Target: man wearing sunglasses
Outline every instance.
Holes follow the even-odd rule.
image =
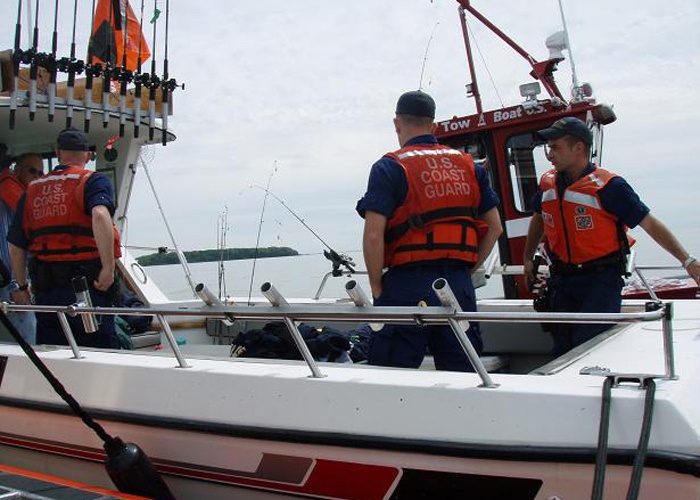
[[[18,201],[30,182],[42,175],[43,167],[43,161],[40,155],[33,153],[26,153],[16,159],[14,169],[10,170],[11,160],[5,153],[0,164],[3,168],[0,172],[0,259],[7,270],[11,268],[8,245],[6,238],[10,224],[16,210]],[[30,312],[10,312],[8,317],[18,330],[24,339],[31,343],[35,343],[36,333],[36,325],[34,313]],[[16,281],[10,280],[7,286],[0,288],[0,300],[9,302],[11,298],[11,293],[16,286]]]

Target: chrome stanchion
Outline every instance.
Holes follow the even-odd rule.
[[[466,333],[469,325],[467,321],[459,321],[453,318],[448,318],[448,321],[464,351],[472,365],[482,380],[480,387],[493,388],[499,387],[491,379],[483,364]],[[462,312],[461,308],[448,283],[444,278],[439,278],[433,282],[432,286],[441,303],[445,307],[451,307],[456,312]]]
[[[673,380],[678,379],[675,369],[673,341],[673,329],[672,325],[673,313],[673,303],[666,303],[664,306],[664,316],[662,321],[664,350],[665,372],[665,378]]]
[[[168,342],[171,347],[176,358],[178,362],[180,368],[189,368],[190,366],[185,359],[180,350],[164,315],[158,314],[156,316],[162,328]]]
[[[65,313],[59,311],[57,314],[59,321],[67,340],[70,347],[73,352],[75,359],[81,359],[83,358],[78,347],[67,319]]]
[[[316,362],[310,352],[294,320],[288,316],[284,316],[283,319],[295,343],[303,358],[311,370],[313,378],[321,378],[325,377],[320,370]],[[261,287],[261,292],[274,307],[285,307],[289,306],[287,301],[271,283],[265,282]]]

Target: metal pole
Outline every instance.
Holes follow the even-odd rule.
[[[664,355],[666,379],[673,380],[678,379],[675,369],[673,342],[673,329],[672,325],[673,313],[673,303],[666,303],[664,306],[664,317],[662,321],[663,331]]]
[[[310,351],[297,327],[296,323],[290,316],[284,316],[283,319],[299,351],[309,367],[312,373],[312,378],[321,378],[325,377],[320,370]],[[288,307],[289,305],[285,298],[279,292],[270,282],[266,282],[261,287],[261,292],[270,302],[275,307]]]
[[[472,365],[482,380],[482,384],[478,387],[493,388],[499,387],[491,379],[483,364],[466,333],[468,326],[468,322],[463,321],[459,321],[453,318],[448,318],[448,322]],[[448,283],[444,278],[438,278],[433,284],[433,288],[440,301],[443,306],[452,308],[457,312],[462,312],[461,308]]]
[[[59,311],[57,312],[58,318],[65,335],[70,347],[73,352],[75,359],[81,359],[83,358],[76,342],[69,324],[66,317],[65,313]]]
[[[170,345],[177,360],[180,368],[188,368],[190,367],[181,352],[175,340],[169,325],[166,320],[165,316],[159,314],[156,316],[163,329],[163,331],[169,344]]]

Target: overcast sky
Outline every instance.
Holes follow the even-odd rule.
[[[450,0],[317,0],[250,2],[215,0],[197,2],[171,1],[169,53],[171,75],[186,83],[186,90],[175,93],[175,113],[170,122],[179,139],[165,148],[157,147],[150,164],[153,181],[179,245],[186,250],[215,247],[218,215],[228,206],[228,246],[254,246],[265,193],[253,185],[265,186],[272,175],[270,189],[338,251],[361,249],[362,220],[353,212],[356,201],[364,192],[370,165],[382,154],[398,147],[391,123],[396,98],[404,91],[418,88],[424,63],[422,87],[436,99],[438,120],[475,112],[474,103],[465,97],[464,87],[469,79],[456,1]],[[602,165],[626,177],[656,214],[696,253],[700,253],[698,213],[700,106],[700,41],[697,28],[700,22],[700,4],[694,0],[568,0],[564,2],[578,79],[592,83],[597,100],[612,104],[619,120],[607,128]],[[471,3],[539,60],[547,59],[544,38],[562,27],[556,0],[475,0]],[[530,82],[529,66],[475,20],[469,19],[478,47],[488,66],[476,61],[485,109],[519,103],[518,84]],[[274,199],[269,198],[264,216],[260,245],[287,245],[306,253],[322,251],[323,245]],[[131,205],[128,241],[134,245],[169,245],[143,172],[138,174]],[[564,93],[569,94],[571,77],[568,59],[555,75]],[[2,46],[11,47],[13,32],[2,26]],[[16,5],[15,0],[3,0],[3,7]],[[73,2],[63,1],[62,8],[69,10]],[[158,30],[165,31],[162,16]],[[131,0],[136,11],[141,2]]]

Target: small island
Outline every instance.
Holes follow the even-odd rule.
[[[295,256],[299,255],[298,251],[288,247],[264,247],[260,248],[238,248],[212,249],[183,252],[186,258],[188,263],[211,262],[260,258],[264,258],[286,256]],[[143,266],[166,265],[177,264],[179,261],[176,253],[164,250],[157,253],[141,256],[136,259],[139,264]]]

